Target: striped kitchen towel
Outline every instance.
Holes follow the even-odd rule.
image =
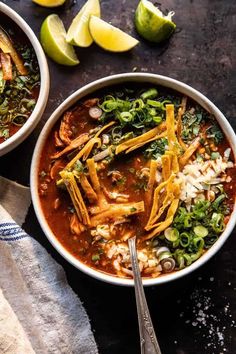
[[[28,188],[0,177],[0,263],[1,267],[0,278],[0,353],[9,354],[94,354],[98,352],[87,314],[79,299],[68,285],[64,271],[38,242],[24,232],[20,226],[24,221],[30,202],[30,193]]]

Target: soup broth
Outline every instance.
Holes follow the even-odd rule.
[[[0,143],[2,143],[18,131],[25,123],[31,114],[36,104],[38,98],[40,85],[40,77],[38,64],[35,53],[28,39],[21,29],[14,24],[10,19],[1,13],[0,14]]]
[[[233,188],[235,181],[235,169],[234,158],[230,145],[213,116],[192,100],[174,91],[160,87],[155,87],[126,84],[104,90],[83,99],[64,114],[54,127],[48,137],[42,153],[38,177],[39,193],[43,212],[52,231],[64,247],[79,260],[97,270],[121,277],[132,277],[130,257],[127,242],[130,237],[137,236],[137,242],[139,266],[143,277],[155,277],[182,269],[188,266],[204,254],[220,236],[224,230],[234,206],[235,196]]]

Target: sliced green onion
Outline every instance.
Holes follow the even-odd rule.
[[[212,204],[212,208],[216,210],[219,208],[219,204],[222,203],[226,196],[224,195],[226,194],[220,194],[222,195],[218,196]]]
[[[196,225],[198,226],[195,226],[193,230],[196,235],[196,236],[204,238],[205,237],[208,235],[208,229],[205,227],[201,225]]]
[[[160,262],[162,267],[163,272],[166,273],[172,272],[174,269],[176,264],[174,258],[172,257],[167,257],[169,258],[165,258]]]
[[[129,112],[121,112],[120,115],[120,121],[123,122],[129,122],[133,120],[133,115]]]
[[[159,116],[155,116],[152,118],[153,120],[156,124],[160,124],[162,121],[162,117]]]
[[[171,101],[169,100],[165,100],[161,102],[161,108],[162,110],[166,110],[165,104],[166,105],[167,104],[171,104]]]
[[[158,95],[158,91],[154,88],[152,89],[150,89],[146,91],[143,93],[142,93],[141,97],[143,100],[152,99],[156,98]]]
[[[118,105],[116,101],[112,100],[106,100],[108,101],[104,101],[100,106],[101,109],[105,112],[110,112],[116,109]]]
[[[213,230],[217,233],[221,233],[223,232],[225,228],[224,219],[224,215],[220,213],[214,213],[213,212],[212,217],[210,224]]]
[[[185,253],[184,252],[183,257],[185,262],[188,267],[192,262],[191,256],[189,254]]]
[[[177,241],[179,237],[179,231],[177,229],[169,227],[170,228],[168,228],[164,231],[164,235],[167,240],[173,242]]]
[[[152,107],[159,108],[161,107],[161,102],[149,99],[147,99],[147,104]]]
[[[203,249],[205,243],[203,238],[199,237],[195,237],[193,240],[193,244],[196,248],[198,250]]]
[[[202,255],[203,251],[201,248],[198,252],[194,253],[193,253],[190,255],[192,263],[193,262],[196,260]]]
[[[132,109],[139,111],[140,110],[143,108],[144,108],[145,105],[142,99],[136,99],[136,100],[132,102]]]
[[[148,113],[152,116],[156,116],[157,113],[155,108],[149,108]]]
[[[187,232],[184,232],[180,234],[180,245],[185,248],[189,246],[191,239],[190,233],[189,235]]]
[[[28,115],[24,114],[18,114],[12,119],[12,123],[17,126],[22,126],[26,121],[28,117]]]

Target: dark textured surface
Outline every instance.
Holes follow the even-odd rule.
[[[162,2],[162,8],[174,9],[176,13],[175,18],[178,30],[168,43],[158,46],[151,45],[143,41],[130,53],[114,55],[103,51],[93,44],[88,50],[77,50],[81,63],[77,68],[64,68],[49,61],[50,71],[52,81],[50,96],[46,111],[40,124],[27,140],[12,152],[1,158],[1,174],[21,183],[28,184],[31,158],[35,143],[40,130],[52,111],[70,94],[76,89],[98,78],[115,73],[130,72],[136,66],[137,71],[158,73],[184,81],[202,92],[220,108],[236,129],[236,110],[235,106],[236,86],[236,5],[235,0],[167,0]],[[170,284],[146,289],[146,295],[163,354],[213,354],[236,353],[236,268],[235,255],[236,251],[235,238],[235,230],[220,252],[209,262],[194,274]],[[40,228],[31,207],[25,226],[26,230],[42,243],[57,261],[62,264],[67,274],[69,283],[84,303],[90,319],[101,354],[119,353],[130,354],[139,352],[139,340],[134,295],[134,290],[107,285],[90,278],[75,269],[61,258],[48,242]],[[32,4],[30,0],[5,0],[4,2],[17,11],[31,26],[37,35],[42,21],[49,13],[55,12],[61,15],[66,24],[70,22],[84,1],[67,2],[61,9],[51,11]],[[109,21],[130,33],[136,34],[133,28],[133,13],[138,1],[134,0],[101,0],[103,18]]]

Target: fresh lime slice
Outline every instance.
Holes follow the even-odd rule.
[[[95,16],[91,16],[89,23],[89,29],[92,36],[95,42],[104,49],[109,51],[116,52],[122,52],[127,51],[131,49],[140,42],[126,33],[115,27]]]
[[[59,17],[55,14],[50,14],[44,21],[41,27],[40,34],[40,40],[43,47],[47,55],[56,62],[63,65],[73,66],[79,63],[79,61],[72,46],[66,42],[65,37],[66,39],[66,32],[63,24]]]
[[[167,16],[166,16],[156,7],[148,0],[141,0],[136,10],[135,15],[135,25],[138,33],[144,38],[152,42],[156,42],[158,43],[163,41],[169,38],[174,31],[176,27],[175,23],[171,21],[174,14],[174,12],[169,12]]]
[[[73,20],[68,30],[66,38],[66,41],[71,44],[76,45],[83,47],[87,47],[91,45],[93,41],[93,39],[90,34],[89,29],[89,20],[91,15],[96,15],[94,16],[100,17],[100,7],[99,0],[88,0]]]
[[[35,3],[42,6],[47,7],[55,7],[60,6],[64,4],[66,0],[31,0]]]

